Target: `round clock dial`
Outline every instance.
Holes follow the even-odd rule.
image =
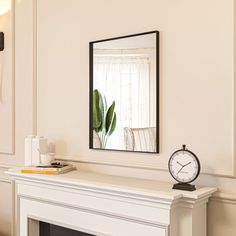
[[[189,183],[195,180],[198,176],[200,172],[200,163],[197,157],[194,153],[190,151],[185,148],[185,145],[183,145],[183,149],[181,149],[173,153],[169,160],[169,165],[168,163],[169,170],[171,174],[174,179],[181,183]]]

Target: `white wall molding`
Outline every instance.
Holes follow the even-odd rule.
[[[4,178],[0,178],[0,182],[3,182],[11,184],[13,182],[11,180],[5,179]]]
[[[56,155],[56,159],[60,161],[65,161],[77,163],[81,163],[99,165],[103,165],[120,167],[133,168],[139,169],[154,170],[168,172],[168,169],[164,166],[158,166],[150,160],[148,161],[142,161],[140,160],[139,162],[126,159],[127,160],[122,160],[122,161],[116,158],[109,158],[106,160],[99,160],[99,158],[86,157],[76,156],[68,156]],[[236,175],[233,174],[233,171],[228,171],[221,169],[217,169],[211,170],[213,169],[207,169],[203,168],[201,171],[201,174],[221,177],[232,178],[236,178]]]
[[[10,168],[12,167],[6,165],[2,165],[4,166],[0,165],[0,182],[4,182],[11,183],[12,181],[7,174],[4,173]]]
[[[218,202],[223,203],[236,205],[236,194],[223,192],[216,192],[218,193],[214,193],[212,197],[211,196],[210,201]]]
[[[37,29],[37,0],[33,0],[33,124],[32,131],[33,129],[33,134],[37,134],[37,93],[38,95],[37,86],[37,42],[38,44],[37,36],[38,38]]]
[[[12,119],[12,126],[11,143],[11,149],[8,151],[1,151],[0,149],[0,155],[14,155],[15,153],[15,0],[11,0],[11,24],[12,44],[12,67],[11,65],[12,71],[12,86],[11,91],[12,95],[12,102],[11,106],[12,114],[11,113]]]
[[[12,198],[8,199],[11,209],[9,209],[10,214],[9,219],[11,222],[11,235],[14,236],[15,236],[15,200],[15,185],[14,180],[13,180],[5,173],[8,169],[14,167],[9,165],[4,165],[0,164],[0,181],[1,187],[3,187],[4,188],[0,190],[3,191],[7,189],[9,189],[7,186],[11,186],[10,187],[10,192],[9,193],[11,197]]]
[[[13,165],[5,163],[0,163],[0,170],[2,170],[7,171],[8,169],[16,167],[16,165]]]

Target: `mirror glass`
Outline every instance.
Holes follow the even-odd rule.
[[[158,92],[159,84],[159,52],[158,48],[159,42],[159,36],[158,31],[154,31],[144,33],[90,42],[90,148],[94,149],[117,150],[155,153],[159,152],[159,126],[159,103],[158,99],[159,91]]]

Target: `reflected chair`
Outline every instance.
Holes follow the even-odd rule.
[[[131,151],[151,152],[156,152],[156,127],[135,128],[134,128],[126,127],[124,129],[124,137],[125,149]]]

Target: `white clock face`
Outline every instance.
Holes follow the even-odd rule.
[[[170,172],[174,179],[175,179],[180,182],[184,183],[188,183],[191,182],[198,176],[200,167],[199,163],[195,156],[189,152],[184,150],[182,150],[173,154],[169,162],[169,168]]]

